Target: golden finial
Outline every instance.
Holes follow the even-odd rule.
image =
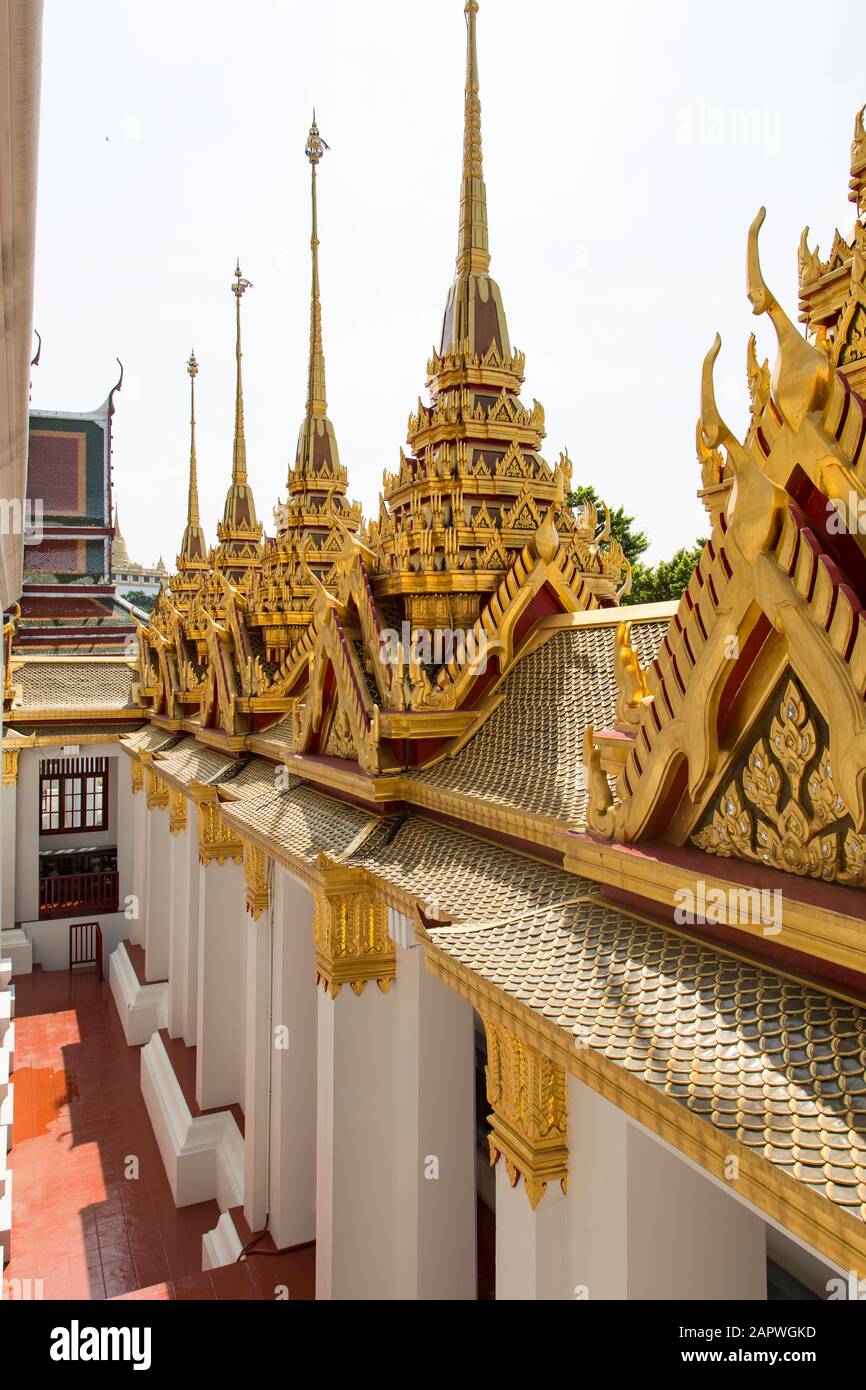
[[[187,369],[190,379],[190,449],[187,527],[198,527],[200,523],[197,484],[197,467],[195,433],[195,378],[198,373],[198,365],[193,349],[187,364]]]
[[[307,419],[324,417],[327,413],[326,388],[320,295],[318,247],[317,180],[317,166],[328,146],[321,136],[317,127],[315,108],[305,146],[305,153],[311,165],[311,249],[312,271],[307,410]]]
[[[487,273],[490,263],[485,185],[483,178],[480,99],[476,28],[476,17],[479,7],[477,0],[467,0],[465,11],[467,30],[466,70],[464,116],[464,142],[457,269]]]
[[[310,162],[314,167],[320,160],[324,152],[330,148],[322,138],[317,125],[315,107],[312,116],[312,121],[305,147],[305,153]]]
[[[246,290],[252,287],[252,283],[243,277],[238,259],[236,266],[235,278],[231,287],[236,299],[236,403],[232,479],[234,484],[247,484],[247,470],[244,423],[241,360],[242,356],[241,343],[241,322],[240,309],[241,299]]]

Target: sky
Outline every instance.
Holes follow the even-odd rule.
[[[45,0],[34,324],[44,340],[31,391],[34,408],[85,411],[99,406],[125,365],[114,421],[114,488],[130,556],[143,564],[175,556],[185,521],[189,416],[187,358],[193,344],[199,363],[196,416],[202,522],[212,544],[230,479],[234,404],[234,301],[230,287],[236,257],[253,287],[243,299],[245,413],[249,472],[260,517],[271,532],[304,410],[309,319],[309,166],[303,153],[313,105],[329,151],[319,168],[320,261],[329,407],[353,496],[375,515],[383,470],[395,469],[454,272],[461,159],[465,29],[462,0],[235,0]],[[545,405],[550,462],[567,446],[577,482],[593,484],[612,507],[623,503],[651,538],[650,560],[663,558],[706,532],[694,443],[701,361],[717,329],[723,338],[716,393],[729,425],[742,431],[747,417],[746,343],[755,329],[761,356],[776,352],[770,324],[753,318],[745,293],[745,233],[760,204],[768,208],[760,245],[766,281],[794,319],[797,312],[797,245],[805,223],[826,255],[836,226],[848,233],[855,214],[846,194],[854,114],[866,100],[866,74],[853,37],[863,25],[860,4],[836,0],[830,23],[805,0],[588,4],[567,0],[481,0],[478,27],[483,140],[493,274],[502,291],[512,343],[528,355],[523,399]]]

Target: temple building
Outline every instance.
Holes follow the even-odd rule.
[[[83,653],[121,649],[136,629],[127,604],[119,602],[112,571],[112,498],[111,431],[115,393],[120,387],[123,375],[97,410],[84,413],[30,411],[27,477],[28,514],[25,520],[24,578],[15,645],[49,652],[61,649]]]
[[[164,583],[168,580],[168,574],[161,555],[156,565],[151,567],[130,560],[126,542],[120,529],[117,507],[115,505],[114,518],[113,537],[111,545],[111,577],[115,591],[123,597],[128,599],[130,594],[141,593],[155,597]]]
[[[700,396],[695,477],[711,532],[681,601],[624,607],[631,567],[594,506],[571,511],[572,460],[544,458],[545,410],[521,397],[526,358],[512,343],[492,262],[482,155],[477,0],[467,0],[464,124],[456,264],[426,382],[372,519],[351,501],[326,395],[317,182],[327,150],[314,117],[305,145],[311,180],[311,310],[305,411],[273,537],[264,534],[248,477],[243,408],[240,265],[233,278],[236,400],[230,488],[211,548],[199,513],[194,354],[190,359],[188,513],[174,568],[131,649],[33,654],[35,609],[9,610],[4,630],[2,982],[89,967],[106,975],[115,1074],[131,1079],[143,1179],[188,1217],[202,1298],[249,1278],[249,1297],[379,1300],[746,1300],[856,1297],[866,1275],[866,561],[862,528],[842,523],[866,496],[866,416],[862,340],[866,135],[858,115],[850,167],[856,226],[824,263],[801,242],[798,328],[760,268],[761,209],[746,235],[748,304],[771,321],[778,347],[773,368],[746,349],[750,420],[742,440],[723,421],[713,388],[719,338],[694,373]],[[108,576],[110,492],[88,491],[87,442],[63,447],[83,461],[76,518],[67,480],[52,503],[50,544],[93,555],[93,587]],[[170,1240],[159,1258],[129,1222],[129,1263],[99,1275],[91,1296],[175,1297],[181,1276]],[[145,1200],[123,1172],[121,1148],[105,1147],[103,1181],[125,1212]],[[27,1279],[33,1252],[12,1211],[3,1240],[8,1279]]]

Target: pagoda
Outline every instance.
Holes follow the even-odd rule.
[[[314,114],[304,149],[311,168],[311,251],[312,273],[306,409],[299,433],[294,465],[289,470],[287,482],[288,500],[275,508],[277,535],[264,541],[261,571],[251,578],[248,622],[263,629],[266,650],[273,661],[283,658],[311,621],[315,601],[323,587],[334,587],[336,580],[335,562],[346,544],[346,536],[358,533],[362,508],[347,499],[347,471],[341,463],[334,427],[328,415],[320,290],[317,188],[317,167],[327,147],[321,137]]]
[[[846,238],[836,229],[828,258],[822,259],[817,246],[813,252],[808,245],[809,226],[802,232],[799,251],[800,320],[829,354],[832,364],[840,369],[859,395],[866,395],[866,132],[863,122],[865,108],[861,108],[855,117],[850,159],[850,200],[856,208],[855,222]]]
[[[426,367],[430,405],[419,402],[408,423],[408,455],[401,449],[398,471],[385,474],[378,521],[369,528],[368,539],[376,554],[372,584],[379,600],[403,601],[405,614],[417,628],[470,628],[521,552],[550,514],[558,539],[568,538],[579,573],[601,602],[613,602],[628,570],[616,542],[605,551],[600,544],[608,536],[597,533],[594,508],[575,518],[563,500],[571,489],[572,463],[564,452],[553,469],[539,453],[545,430],[545,412],[537,400],[527,407],[518,395],[524,380],[525,354],[512,349],[500,288],[491,276],[486,195],[483,168],[476,26],[477,0],[468,0],[463,154],[456,273],[446,301],[440,339]]]
[[[257,519],[253,493],[248,481],[244,419],[241,334],[241,299],[252,283],[243,277],[238,261],[232,288],[236,303],[236,381],[235,420],[231,484],[227,494],[222,521],[217,526],[218,544],[214,553],[215,569],[234,584],[242,580],[250,569],[258,564],[262,527]]]

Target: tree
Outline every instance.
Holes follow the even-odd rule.
[[[152,613],[155,603],[155,596],[146,594],[144,591],[133,590],[128,592],[125,596],[126,601],[135,607],[147,613]]]
[[[626,604],[638,604],[679,599],[687,587],[705,544],[705,539],[699,539],[691,548],[681,547],[669,560],[661,561],[656,566],[646,566],[639,562],[634,565],[632,591],[622,600]]]
[[[646,534],[634,529],[635,518],[626,514],[624,507],[620,506],[616,510],[610,509],[611,534],[620,544],[626,557],[634,567],[638,561],[640,556],[648,549],[650,542]],[[568,495],[566,499],[568,507],[575,508],[588,501],[594,504],[603,516],[604,504],[593,486],[583,486]]]

